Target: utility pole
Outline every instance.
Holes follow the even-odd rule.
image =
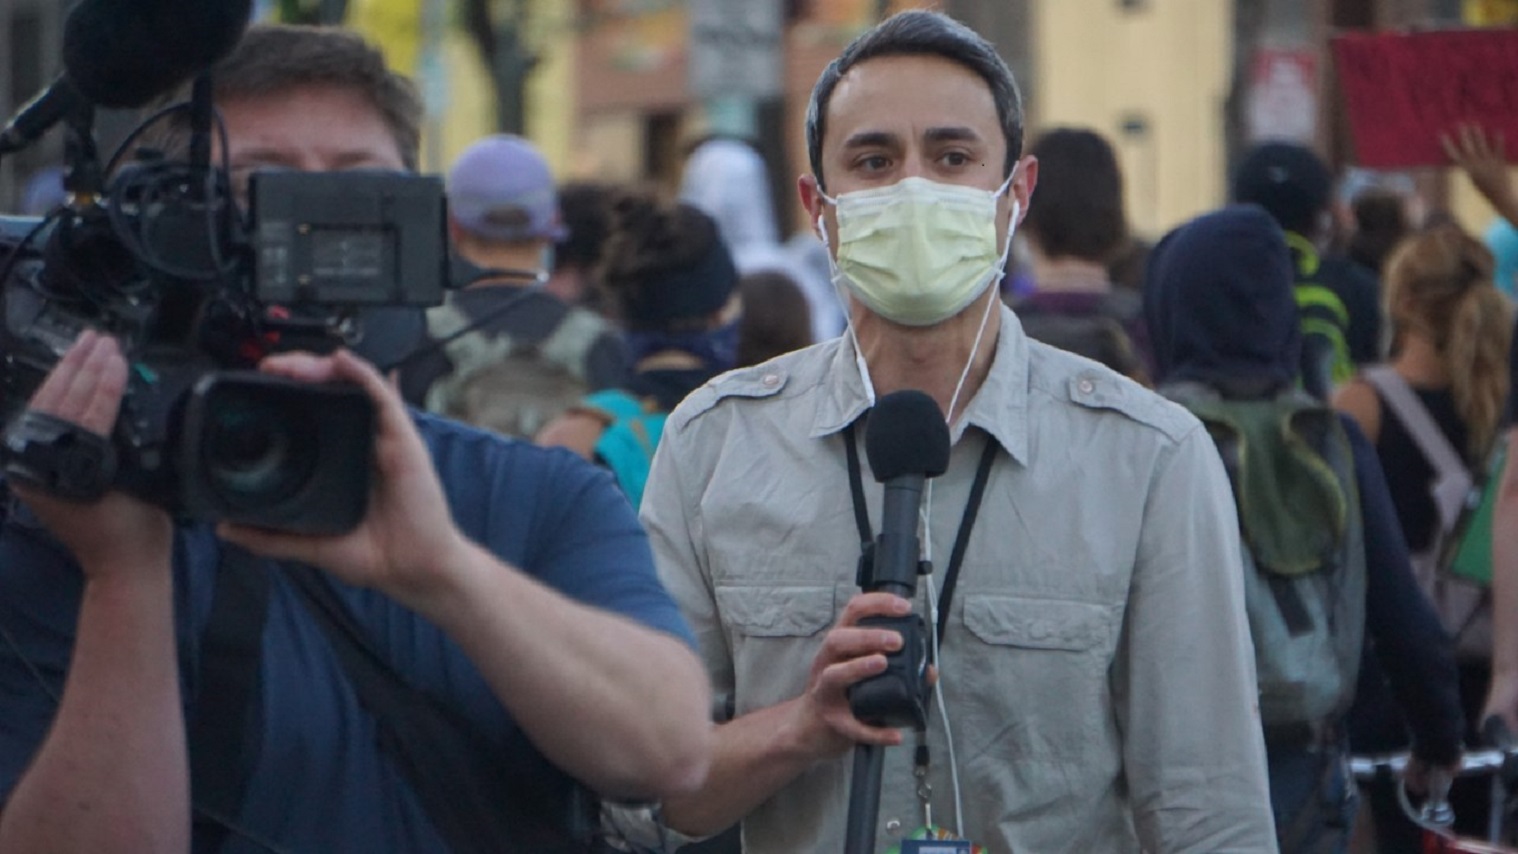
[[[526,122],[525,90],[528,77],[539,62],[539,58],[526,43],[525,36],[528,8],[527,0],[513,0],[504,14],[496,15],[491,0],[466,0],[463,11],[465,26],[492,78],[494,89],[498,129],[503,132],[523,134]]]
[[[1234,0],[1232,28],[1234,49],[1231,81],[1224,108],[1225,175],[1232,175],[1248,146],[1246,111],[1254,58],[1264,39],[1269,0]]]

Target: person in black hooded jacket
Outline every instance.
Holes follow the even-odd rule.
[[[1299,384],[1301,342],[1291,260],[1282,230],[1264,210],[1251,205],[1230,207],[1189,222],[1167,235],[1151,256],[1144,298],[1159,387],[1187,381],[1207,386],[1230,398],[1267,399]],[[1430,767],[1452,768],[1460,761],[1462,717],[1452,645],[1411,574],[1408,553],[1374,449],[1351,420],[1340,415],[1352,451],[1363,522],[1366,565],[1365,641],[1360,673],[1368,673],[1364,657],[1373,653],[1412,729],[1415,787]],[[1282,852],[1344,850],[1356,805],[1355,789],[1344,777],[1343,758],[1347,750],[1343,721],[1331,721],[1319,744],[1290,744],[1266,742],[1278,836],[1308,810],[1321,808],[1311,845],[1298,839]]]

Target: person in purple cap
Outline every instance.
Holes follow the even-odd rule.
[[[627,372],[627,357],[621,339],[604,319],[586,308],[569,306],[543,289],[552,268],[555,241],[565,238],[554,179],[543,157],[526,139],[511,135],[495,135],[476,142],[459,157],[447,177],[450,239],[456,252],[455,271],[463,271],[445,304],[429,311],[426,325],[433,344],[399,371],[403,396],[418,407],[511,436],[528,437],[587,393],[621,384]]]

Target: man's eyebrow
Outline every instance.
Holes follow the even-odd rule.
[[[972,128],[964,126],[946,126],[944,127],[931,127],[924,131],[924,139],[931,142],[966,141],[977,142],[981,140],[981,136]]]
[[[870,147],[886,147],[898,144],[898,138],[896,134],[883,131],[864,131],[853,134],[843,142],[844,149]]]

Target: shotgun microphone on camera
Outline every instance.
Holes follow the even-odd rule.
[[[124,109],[144,106],[209,67],[232,50],[246,28],[251,14],[251,0],[84,0],[71,10],[64,24],[63,55],[64,73],[24,106],[0,131],[0,156],[26,148],[67,116],[93,106]]]

